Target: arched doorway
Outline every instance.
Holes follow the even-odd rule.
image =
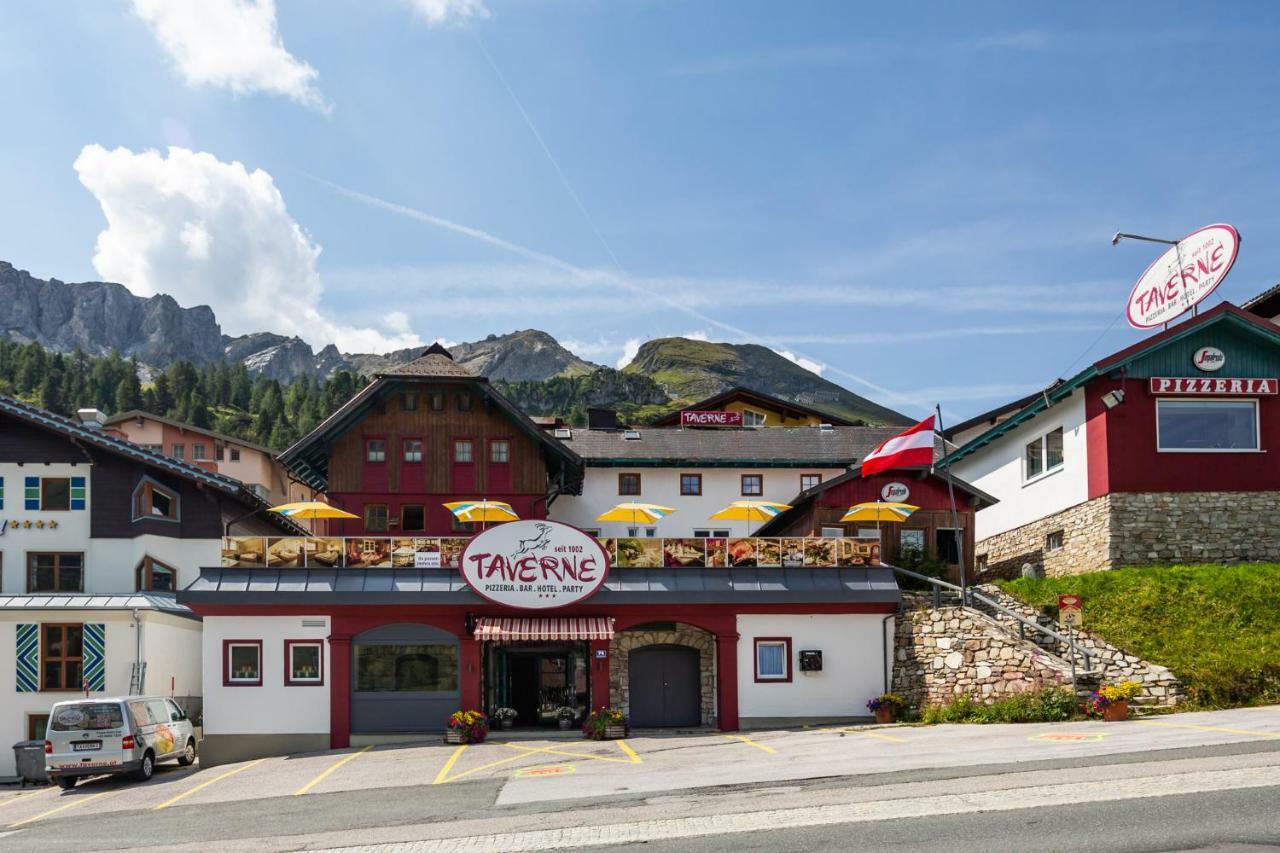
[[[456,636],[440,629],[422,624],[402,623],[382,626],[359,634],[352,641],[351,731],[359,733],[441,731],[447,718],[460,704],[459,644]]]
[[[631,649],[629,662],[630,700],[630,723],[636,727],[660,727],[697,726],[702,722],[699,651],[693,647],[671,644],[658,644]]]

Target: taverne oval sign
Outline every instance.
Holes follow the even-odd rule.
[[[608,556],[596,539],[569,525],[543,520],[526,520],[500,524],[473,537],[461,555],[461,571],[465,580],[480,596],[496,604],[525,609],[545,609],[561,607],[583,600],[598,590],[606,578],[609,567]]]
[[[1131,291],[1128,302],[1127,314],[1130,325],[1138,329],[1154,328],[1175,318],[1209,296],[1229,272],[1238,255],[1240,235],[1230,224],[1215,224],[1199,229],[1181,240],[1177,246],[1172,246],[1146,269]]]

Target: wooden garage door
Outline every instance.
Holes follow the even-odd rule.
[[[633,649],[629,655],[630,721],[633,727],[658,727],[697,726],[701,723],[699,651],[690,647],[677,645],[656,645]]]

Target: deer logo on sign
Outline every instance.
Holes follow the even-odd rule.
[[[549,543],[550,533],[552,529],[550,525],[540,523],[535,525],[535,528],[538,532],[536,536],[526,539],[518,540],[519,549],[515,552],[515,556],[534,553],[545,549]]]

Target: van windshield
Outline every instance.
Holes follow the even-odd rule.
[[[48,726],[51,731],[95,731],[122,727],[124,723],[121,707],[118,703],[80,703],[59,707],[53,714]]]

